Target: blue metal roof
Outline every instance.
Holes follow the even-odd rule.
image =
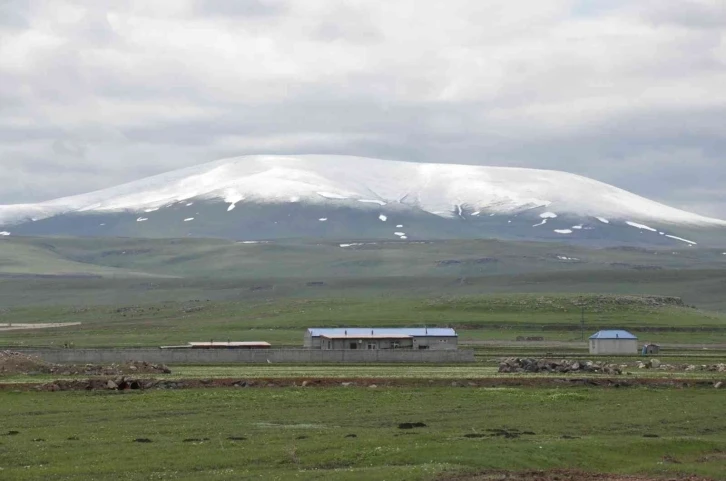
[[[322,335],[331,336],[348,336],[352,337],[359,336],[382,335],[426,337],[428,336],[437,337],[457,337],[455,330],[450,328],[372,328],[311,328],[307,330],[314,338]]]
[[[602,330],[589,337],[589,339],[630,339],[637,340],[636,336],[624,330]]]

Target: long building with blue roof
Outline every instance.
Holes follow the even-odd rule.
[[[637,354],[638,350],[638,338],[630,332],[623,330],[602,330],[589,337],[589,352],[592,354]]]
[[[379,349],[435,349],[456,350],[458,345],[458,336],[454,329],[448,328],[311,328],[306,331],[304,341],[304,347],[309,349],[336,350]]]

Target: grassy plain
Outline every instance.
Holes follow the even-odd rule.
[[[214,301],[200,300],[137,305],[68,307],[64,306],[7,308],[0,315],[1,323],[66,322],[82,322],[79,326],[29,331],[0,331],[0,345],[60,345],[71,341],[76,347],[97,346],[154,346],[184,343],[193,340],[261,340],[280,346],[301,346],[303,331],[308,327],[339,326],[450,326],[458,329],[462,342],[495,341],[514,341],[517,336],[541,336],[550,341],[580,341],[580,319],[584,308],[587,334],[602,328],[618,328],[631,329],[656,342],[691,343],[726,343],[726,315],[677,305],[652,303],[648,300],[621,296],[544,294],[540,295],[510,294],[453,297],[407,298],[293,299],[267,299],[255,301]],[[569,348],[584,349],[584,343]]]
[[[18,480],[52,479],[65,480],[106,479],[243,479],[430,480],[446,473],[492,469],[578,468],[591,472],[642,473],[657,475],[698,474],[726,480],[726,460],[722,453],[726,443],[726,420],[722,412],[723,393],[715,390],[588,389],[364,388],[264,388],[160,391],[127,394],[71,392],[53,393],[1,392],[0,478]],[[399,430],[399,423],[425,423],[426,427]],[[495,435],[496,428],[515,435]]]

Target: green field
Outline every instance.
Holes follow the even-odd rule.
[[[449,473],[494,469],[577,468],[590,472],[643,473],[658,475],[699,474],[726,480],[726,458],[722,455],[726,440],[726,422],[722,414],[723,393],[715,390],[586,389],[368,388],[265,388],[161,391],[128,394],[90,393],[0,393],[0,478],[20,480],[50,479],[67,480],[106,479],[242,479],[431,480]],[[425,423],[426,427],[399,430],[399,423]]]
[[[485,341],[514,341],[517,336],[543,336],[547,341],[581,342],[580,320],[584,308],[586,334],[605,328],[627,328],[654,342],[685,343],[726,343],[726,315],[679,305],[674,300],[602,295],[512,295],[423,298],[282,299],[256,301],[216,302],[204,300],[137,305],[65,307],[7,307],[0,315],[0,323],[81,322],[80,326],[52,329],[0,332],[0,345],[58,346],[70,342],[77,347],[96,346],[154,346],[179,344],[194,340],[251,340],[266,341],[279,346],[301,346],[304,330],[309,327],[338,326],[392,327],[397,326],[449,326],[458,329],[462,343]],[[586,346],[581,343],[570,348],[582,349]]]
[[[19,346],[134,347],[168,345],[207,340],[255,340],[271,342],[274,347],[301,346],[305,328],[329,326],[447,326],[456,328],[463,347],[475,350],[477,363],[466,365],[263,365],[173,366],[166,380],[194,380],[198,385],[242,378],[277,387],[155,390],[127,393],[96,391],[37,392],[23,385],[84,377],[18,373],[3,376],[0,394],[0,479],[22,480],[151,479],[286,479],[447,480],[459,473],[559,468],[608,473],[635,473],[659,476],[697,474],[726,480],[726,422],[723,416],[723,391],[710,387],[724,379],[724,372],[640,370],[631,366],[639,357],[589,357],[583,337],[602,328],[623,328],[664,347],[659,359],[670,364],[716,364],[726,360],[726,257],[720,249],[585,248],[558,244],[490,241],[442,241],[417,244],[389,243],[349,247],[327,242],[248,244],[206,239],[114,239],[12,238],[0,240],[0,349]],[[586,375],[498,374],[498,361],[504,356],[565,357],[632,364],[621,378],[632,385],[652,380],[650,388],[566,387],[565,376],[584,384]],[[81,322],[77,327],[6,331],[5,324]],[[486,379],[530,386],[515,388],[475,388]],[[311,378],[332,387],[289,387]],[[542,342],[516,342],[517,336],[542,337]],[[400,430],[398,424],[421,422],[427,426]],[[355,380],[356,386],[340,387],[343,380]],[[378,378],[380,387],[367,387]]]

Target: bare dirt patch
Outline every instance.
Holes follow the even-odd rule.
[[[548,470],[546,471],[506,472],[498,471],[491,471],[473,474],[445,475],[438,478],[438,481],[497,481],[501,480],[514,481],[714,481],[710,478],[694,476],[684,477],[653,477],[634,475],[627,475],[596,473],[591,473],[575,470]]]
[[[312,379],[308,377],[239,379],[241,378],[188,379],[136,378],[125,374],[105,378],[101,376],[87,378],[61,379],[50,382],[0,382],[0,390],[76,391],[81,390],[123,390],[223,388],[264,388],[268,389],[283,388],[319,388],[354,387],[370,389],[424,387],[445,387],[461,389],[482,388],[562,388],[580,387],[612,389],[643,387],[670,389],[696,388],[701,389],[707,388],[714,389],[714,380],[658,378],[572,378],[496,377],[456,379],[439,379],[435,380],[396,378],[328,378]]]
[[[82,324],[79,322],[70,322],[68,323],[0,323],[0,331],[28,330],[42,329],[59,328],[77,326]]]

